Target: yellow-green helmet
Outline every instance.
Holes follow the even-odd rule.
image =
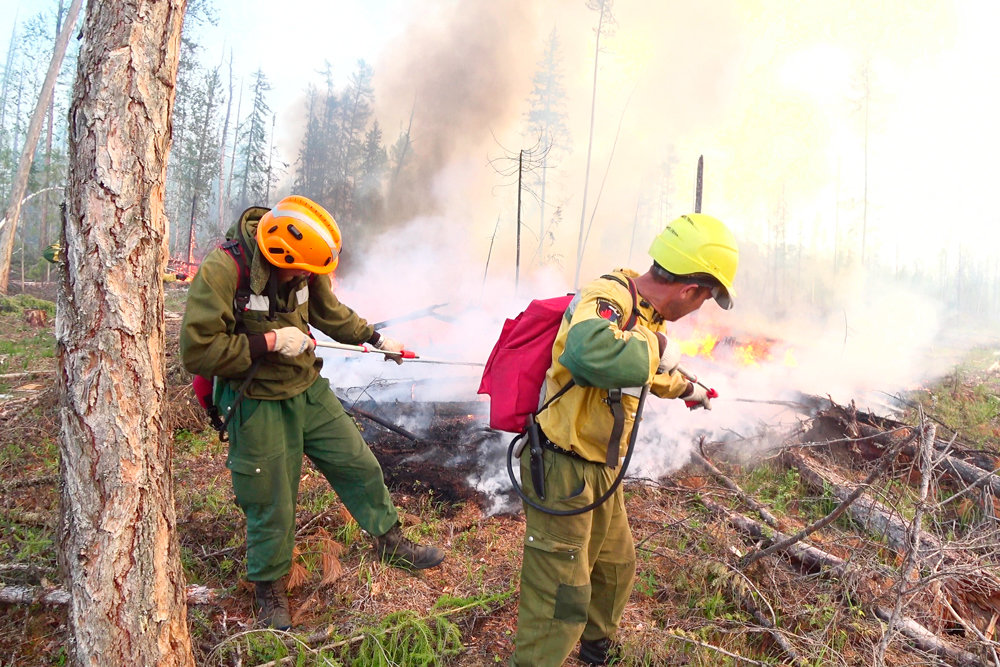
[[[691,282],[697,283],[699,277],[709,276],[722,285],[722,290],[713,290],[713,295],[720,306],[725,309],[732,308],[734,294],[733,285],[738,264],[739,253],[735,238],[729,229],[718,219],[701,213],[691,213],[673,220],[652,242],[649,253],[657,266],[678,278],[692,277]]]

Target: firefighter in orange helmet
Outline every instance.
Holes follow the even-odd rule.
[[[327,276],[337,267],[342,247],[341,231],[333,217],[322,207],[306,197],[292,196],[280,200],[273,208],[250,207],[228,233],[229,242],[208,254],[191,284],[179,342],[184,366],[194,374],[216,378],[218,406],[233,413],[228,426],[229,448],[227,461],[237,502],[247,516],[247,576],[255,585],[260,625],[284,630],[292,625],[286,588],[295,534],[295,507],[303,456],[307,456],[324,475],[359,525],[373,537],[376,556],[391,564],[414,569],[437,567],[445,556],[439,548],[417,545],[402,534],[398,515],[386,487],[379,464],[320,371],[323,362],[315,354],[310,325],[338,341],[351,344],[368,343],[385,352],[401,352],[404,345],[377,332],[374,327],[337,299]]]

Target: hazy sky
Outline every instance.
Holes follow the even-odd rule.
[[[1000,3],[923,1],[758,2],[659,2],[618,0],[614,7],[618,28],[604,39],[587,219],[594,213],[594,241],[603,245],[633,218],[638,200],[657,180],[665,158],[675,159],[673,194],[693,199],[693,173],[698,154],[706,156],[705,206],[750,237],[766,236],[768,223],[783,213],[790,241],[830,246],[835,232],[860,235],[861,217],[867,216],[867,251],[888,258],[922,255],[935,262],[940,249],[982,254],[1000,242],[992,190],[998,180],[1000,89],[995,84],[1000,55],[993,30],[1000,22]],[[522,113],[544,41],[553,28],[559,31],[574,151],[562,158],[563,174],[548,197],[565,208],[560,237],[571,253],[579,226],[596,15],[580,0],[552,2],[288,2],[219,3],[220,28],[206,32],[206,44],[237,45],[237,68],[248,74],[260,66],[270,77],[288,154],[294,156],[299,127],[295,101],[327,59],[342,81],[363,57],[375,67],[379,118],[390,137],[416,108],[418,127],[439,152],[440,188],[454,187],[476,202],[475,208],[458,203],[457,215],[479,215],[487,236],[496,214],[510,212],[486,159],[523,146]],[[866,164],[862,72],[867,63],[870,75],[867,123],[867,213],[863,206]],[[690,208],[690,202],[668,202],[671,214]],[[605,170],[609,173],[599,201],[596,196]],[[241,37],[252,30],[260,37],[251,43]],[[439,136],[461,130],[462,140]]]
[[[581,218],[594,216],[593,242],[605,245],[632,223],[639,201],[659,179],[664,160],[675,160],[672,194],[692,200],[694,164],[701,153],[706,157],[705,209],[732,223],[740,235],[763,241],[770,221],[784,216],[789,238],[807,245],[832,246],[834,233],[859,235],[865,214],[868,252],[884,257],[925,255],[935,262],[940,250],[984,254],[1000,240],[992,189],[998,180],[1000,89],[996,84],[1000,55],[994,29],[1000,22],[1000,3],[989,1],[898,0],[803,3],[792,0],[705,2],[619,0],[615,3],[616,31],[603,41],[588,211],[581,215],[596,15],[581,0],[480,2],[324,1],[216,0],[219,26],[198,28],[206,62],[217,62],[232,48],[237,76],[263,68],[273,87],[271,106],[279,114],[279,143],[288,161],[293,161],[301,128],[299,102],[309,83],[318,84],[325,60],[342,83],[362,57],[375,67],[378,116],[389,138],[406,122],[413,107],[422,140],[434,148],[444,214],[476,215],[487,237],[498,214],[505,216],[510,208],[487,159],[524,146],[522,114],[545,39],[554,28],[559,33],[573,146],[546,197],[564,211],[559,240],[572,255]],[[23,21],[54,0],[6,0],[0,4],[0,35],[9,35],[14,16]],[[867,110],[862,105],[862,72],[867,63],[871,81]],[[679,213],[691,203],[671,201],[668,212]],[[447,201],[456,188],[467,201]],[[461,140],[442,136],[460,131]]]

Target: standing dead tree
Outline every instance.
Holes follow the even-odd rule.
[[[161,277],[168,255],[164,195],[181,30],[186,0],[107,0],[89,4],[70,112],[69,167],[64,233],[65,261],[59,284],[56,331],[62,430],[60,440],[61,501],[60,558],[71,600],[68,616],[75,665],[193,665],[173,496],[169,434],[161,413],[165,400],[164,303]]]
[[[513,151],[504,148],[504,157],[491,159],[490,162],[496,172],[506,179],[512,179],[510,183],[506,182],[502,185],[508,185],[516,183],[517,189],[516,221],[515,280],[515,292],[518,288],[521,260],[522,200],[522,195],[526,192],[537,199],[538,195],[525,183],[524,174],[538,170],[544,162],[549,146],[537,143],[532,148],[519,150],[515,157]],[[509,164],[502,164],[502,160]],[[516,173],[516,181],[513,180]]]

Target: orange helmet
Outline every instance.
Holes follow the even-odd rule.
[[[337,267],[342,241],[340,230],[332,215],[322,207],[306,197],[289,195],[281,200],[261,218],[257,226],[256,239],[259,248],[269,262],[276,267],[300,269],[319,274],[329,274]]]

